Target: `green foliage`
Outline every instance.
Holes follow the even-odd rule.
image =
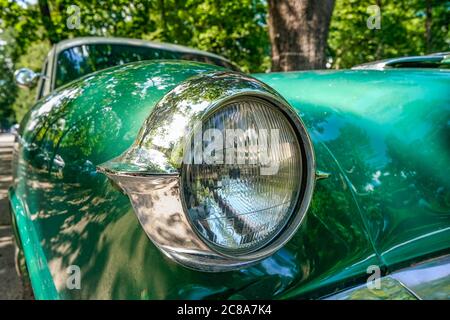
[[[55,43],[67,38],[83,36],[112,36],[136,38],[180,44],[216,53],[226,57],[239,65],[244,71],[259,72],[270,69],[269,42],[267,33],[265,0],[234,0],[230,1],[208,0],[153,0],[139,1],[117,0],[113,1],[59,0],[37,2],[0,0],[0,38],[6,32],[14,33],[15,46],[7,45],[11,48],[9,70],[5,75],[7,86],[1,89],[5,91],[7,97],[0,102],[1,110],[6,110],[11,115],[11,107],[19,121],[34,100],[35,90],[23,90],[17,91],[12,82],[12,70],[21,67],[30,67],[38,72],[44,59],[44,51],[49,48],[48,43]],[[76,11],[70,7],[75,5],[79,8],[79,26],[71,29],[67,22],[75,22]],[[44,15],[43,6],[48,8],[49,16]],[[6,117],[0,113],[0,117]]]
[[[6,0],[0,0],[0,6],[5,8],[4,13],[0,13],[0,17],[6,26],[13,27],[21,40],[19,44],[20,54],[24,53],[29,45],[37,39],[48,39],[54,43],[67,38],[82,36],[118,36],[177,43],[220,54],[240,65],[246,71],[265,71],[269,45],[265,21],[266,6],[264,1],[246,0],[221,1],[217,0],[162,0],[132,1],[118,0],[114,1],[58,0],[38,2],[48,4],[50,15],[49,19],[35,19],[42,15],[37,4],[24,7]],[[67,23],[69,18],[71,22],[76,14],[70,7],[74,5],[79,8],[80,25],[76,28],[70,28]]]
[[[41,70],[42,65],[50,49],[50,45],[48,41],[38,41],[30,44],[27,50],[17,61],[15,65],[16,68],[23,68],[23,67],[38,71]],[[17,122],[20,122],[23,117],[29,109],[33,104],[36,96],[36,87],[32,89],[25,88],[18,91],[16,99],[12,105],[12,110],[14,111]]]
[[[12,56],[12,51],[14,47],[14,43],[13,38],[10,33],[5,33],[0,39],[0,127],[6,127],[11,124],[14,120],[14,116],[13,112],[10,107],[14,101],[17,89],[13,82],[13,78],[14,66]]]
[[[412,55],[420,55],[432,52],[445,51],[450,50],[450,35],[449,31],[450,11],[450,2],[439,0],[430,1],[432,8],[431,44],[427,50],[426,37],[426,0],[385,0],[381,1],[365,0],[337,0],[330,28],[328,42],[330,54],[334,61],[333,68],[348,68],[361,63],[393,57]],[[368,29],[366,20],[374,13],[366,11],[368,7],[377,3],[381,3],[381,29]]]
[[[17,91],[12,81],[13,70],[26,65],[38,71],[43,61],[44,51],[52,44],[67,38],[82,36],[118,36],[181,44],[219,54],[228,58],[248,72],[262,72],[270,69],[270,45],[267,32],[267,0],[146,0],[142,1],[116,0],[112,1],[62,0],[15,1],[0,0],[0,118],[12,121],[15,113],[19,120],[33,100],[34,91]],[[333,59],[333,68],[346,68],[361,63],[389,57],[420,54],[439,51],[448,51],[450,42],[449,28],[450,14],[450,0],[336,0],[328,42],[328,56]],[[368,5],[381,4],[381,29],[367,29]],[[426,41],[426,3],[431,4],[431,37]],[[76,13],[73,5],[78,6],[80,25],[76,28],[70,28],[67,21],[75,22]],[[50,15],[44,15],[47,7]]]

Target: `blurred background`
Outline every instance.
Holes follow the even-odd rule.
[[[124,0],[107,1],[53,0],[24,0],[20,1],[0,0],[0,128],[7,128],[20,120],[32,105],[35,97],[34,90],[18,90],[13,81],[14,70],[23,66],[38,71],[52,45],[64,39],[80,36],[118,36],[181,44],[223,55],[238,65],[246,72],[259,72],[316,69],[338,69],[347,68],[365,62],[397,56],[416,55],[449,50],[450,44],[449,28],[450,14],[450,1],[436,0],[229,0],[146,0],[142,1]]]

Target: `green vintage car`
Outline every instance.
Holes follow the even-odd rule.
[[[46,299],[450,299],[450,86],[449,57],[445,54],[387,60],[359,66],[351,70],[274,73],[246,75],[223,57],[183,47],[128,39],[98,38],[79,38],[58,43],[50,52],[40,75],[24,68],[15,73],[18,84],[30,86],[39,78],[37,102],[22,121],[16,137],[13,185],[8,193],[18,246],[24,257],[36,299]]]

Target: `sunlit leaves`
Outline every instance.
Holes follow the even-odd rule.
[[[328,43],[330,51],[329,55],[334,59],[333,68],[347,68],[365,62],[400,56],[417,55],[440,51],[448,51],[450,47],[450,38],[448,21],[450,21],[450,3],[445,0],[435,0],[430,2],[432,7],[432,17],[431,46],[427,49],[425,33],[426,16],[425,12],[426,0],[385,0],[381,1],[365,0],[337,0],[331,23]],[[371,16],[367,11],[368,6],[380,4],[381,14],[381,29],[368,29],[366,20]]]

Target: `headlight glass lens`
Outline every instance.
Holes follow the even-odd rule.
[[[192,158],[190,162],[183,165],[182,180],[182,193],[188,216],[196,232],[211,246],[219,252],[230,255],[244,255],[255,251],[266,245],[280,233],[292,217],[300,193],[302,174],[301,148],[296,134],[287,118],[281,111],[265,100],[253,97],[228,103],[206,118],[201,124],[203,157],[200,163]],[[195,149],[193,141],[191,147]]]

